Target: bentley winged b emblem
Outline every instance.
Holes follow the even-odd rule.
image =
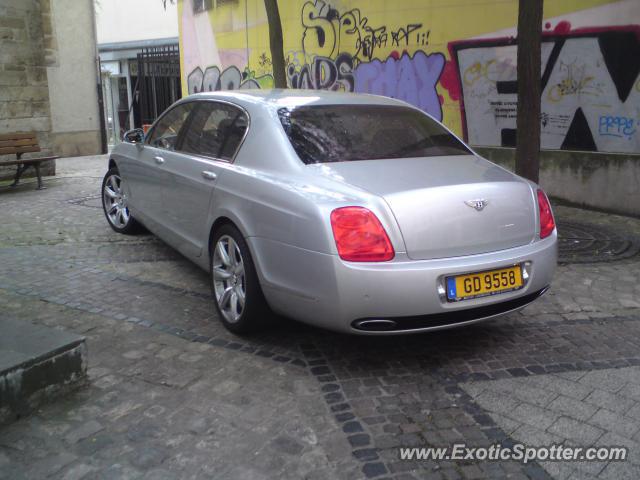
[[[468,200],[464,202],[466,205],[475,209],[478,211],[482,211],[486,206],[488,203],[488,201],[484,199],[476,199],[474,200]]]

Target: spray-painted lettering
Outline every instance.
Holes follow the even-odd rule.
[[[636,132],[637,121],[633,118],[622,116],[616,116],[604,115],[599,117],[599,134],[602,135],[630,139]]]

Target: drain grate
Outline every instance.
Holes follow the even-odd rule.
[[[599,225],[565,221],[558,221],[559,249],[559,263],[581,263],[604,262],[629,258],[640,253],[640,240],[632,235],[621,233]]]

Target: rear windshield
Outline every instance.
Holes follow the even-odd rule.
[[[470,150],[437,122],[416,109],[399,106],[367,105],[320,105],[283,108],[278,111],[280,120],[296,153],[305,164],[364,160],[459,155],[471,154]]]

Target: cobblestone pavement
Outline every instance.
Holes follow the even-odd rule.
[[[0,478],[239,478],[432,478],[436,479],[513,478],[640,478],[640,258],[631,251],[640,236],[640,221],[560,206],[555,209],[559,220],[571,226],[564,241],[565,255],[550,293],[521,312],[468,328],[407,337],[374,338],[339,335],[283,320],[270,331],[251,338],[234,337],[219,325],[209,296],[208,276],[151,235],[120,237],[108,227],[99,206],[99,184],[106,167],[106,156],[59,160],[57,177],[46,181],[47,191],[35,191],[30,183],[13,190],[0,186],[0,315],[66,329],[87,336],[90,380],[84,389],[0,429]],[[445,446],[458,441],[473,446],[518,442],[537,446],[558,441],[576,445],[624,445],[629,447],[629,461],[604,463],[532,463],[473,461],[399,461],[398,446]]]

